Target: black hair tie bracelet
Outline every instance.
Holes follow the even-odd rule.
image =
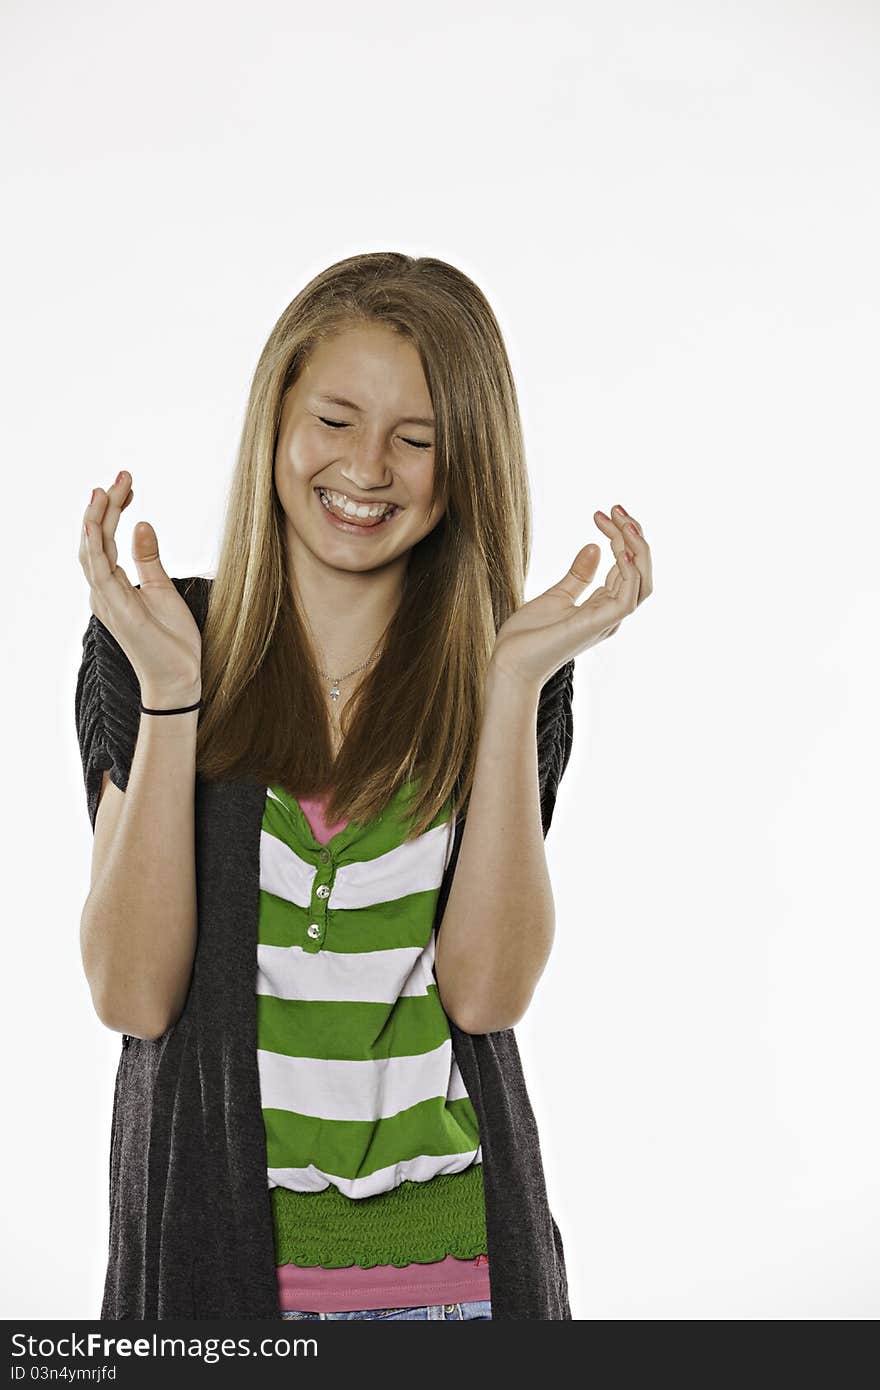
[[[189,712],[199,709],[202,703],[201,700],[196,703],[188,707],[184,707],[177,709],[155,710],[146,708],[141,701],[140,705],[140,712],[153,715],[168,715]]]

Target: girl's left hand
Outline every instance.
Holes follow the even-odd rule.
[[[490,665],[539,688],[569,659],[617,632],[622,620],[653,592],[651,554],[640,525],[619,506],[613,507],[611,519],[599,510],[593,514],[598,527],[610,540],[615,561],[604,581],[580,606],[575,602],[596,574],[601,552],[592,542],[581,549],[564,578],[541,595],[521,606],[498,630]]]

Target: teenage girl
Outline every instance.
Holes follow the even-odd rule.
[[[165,1030],[184,1005],[197,947],[192,777],[255,774],[265,779],[257,981],[259,1066],[281,1315],[287,1318],[490,1319],[491,1309],[479,1128],[449,1046],[449,1019],[472,1034],[509,1028],[523,1015],[549,955],[554,911],[537,816],[516,813],[535,793],[532,760],[513,751],[533,742],[537,692],[562,665],[611,634],[652,590],[650,552],[641,526],[618,507],[592,514],[615,557],[603,584],[578,605],[599,566],[600,548],[586,543],[562,579],[534,600],[522,602],[530,539],[527,475],[511,370],[493,312],[474,282],[442,261],[369,253],[329,267],[300,293],[274,327],[254,375],[218,568],[203,629],[162,564],[154,528],[143,520],[134,527],[135,588],[117,562],[115,528],[134,495],[129,472],[95,491],[86,512],[80,556],[95,614],[118,642],[139,678],[143,714],[175,712],[149,721],[151,773],[137,810],[140,853],[120,870],[109,853],[125,796],[105,771],[96,823],[92,883],[101,878],[102,913],[85,908],[82,931],[85,970],[102,1018],[128,1036],[149,1037]],[[466,803],[469,815],[439,935],[432,930],[438,883],[448,860],[456,810]],[[126,923],[116,952],[106,904],[113,899]]]

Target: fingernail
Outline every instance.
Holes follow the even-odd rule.
[[[625,516],[628,516],[628,514],[625,510],[620,504],[616,504],[614,510]]]
[[[597,511],[596,514],[599,518],[600,517],[605,520],[610,522],[610,518],[602,511]]]
[[[90,500],[90,505],[92,505],[94,501],[97,490],[97,488],[93,488]]]

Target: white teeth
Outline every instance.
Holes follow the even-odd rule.
[[[394,508],[394,504],[380,503],[368,505],[356,503],[344,494],[319,488],[319,496],[326,507],[331,500],[336,510],[360,519],[383,517]]]

